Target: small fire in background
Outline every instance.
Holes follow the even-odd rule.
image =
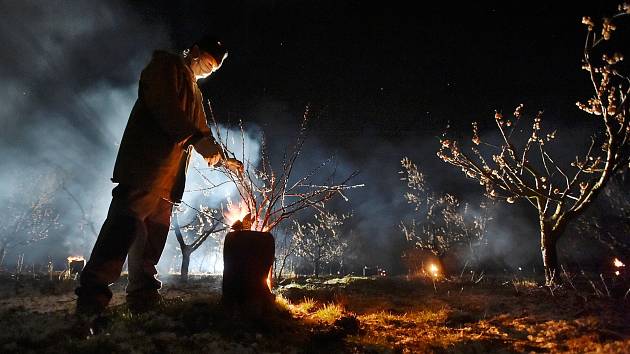
[[[86,263],[85,258],[81,256],[71,256],[67,257],[67,268],[68,272],[72,275],[80,273],[83,269]]]
[[[432,263],[430,263],[428,267],[428,270],[431,276],[435,278],[439,276],[439,268],[436,264]]]
[[[615,275],[619,276],[620,275],[620,271],[619,269],[625,267],[625,264],[618,259],[619,258],[614,258],[613,262],[613,266],[618,269],[615,272]]]

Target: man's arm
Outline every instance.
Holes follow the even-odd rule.
[[[217,143],[215,139],[211,136],[210,136],[199,139],[194,145],[195,150],[204,157],[210,166],[216,167],[220,166],[222,161],[226,160],[226,156],[221,145]]]

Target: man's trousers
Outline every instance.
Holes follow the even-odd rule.
[[[89,260],[80,275],[80,285],[75,291],[78,296],[78,310],[101,312],[108,304],[112,296],[109,286],[119,279],[125,260],[128,255],[128,274],[127,297],[136,296],[141,297],[145,294],[156,294],[161,285],[160,281],[156,279],[156,266],[164,248],[169,229],[172,204],[156,195],[135,188],[119,185],[112,190],[112,200],[107,217],[101,229]]]

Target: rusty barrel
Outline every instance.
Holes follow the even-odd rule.
[[[267,283],[271,273],[275,251],[275,242],[271,233],[245,230],[227,233],[224,244],[223,255],[224,264],[222,290],[222,302],[227,305],[265,305],[273,302],[274,297]]]

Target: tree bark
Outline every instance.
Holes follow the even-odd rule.
[[[186,246],[182,248],[182,261],[180,273],[180,281],[183,283],[187,283],[189,278],[189,270],[190,260],[192,252],[192,248],[190,246]]]
[[[3,266],[5,257],[6,255],[6,247],[3,246],[0,250],[0,269]]]
[[[314,269],[313,274],[316,278],[319,277],[319,260],[315,260],[314,265]]]
[[[559,234],[558,231],[553,229],[544,223],[541,223],[540,238],[541,236],[541,251],[543,260],[545,276],[545,284],[548,286],[552,286],[558,283],[559,277],[559,272],[557,248],[557,242]]]

